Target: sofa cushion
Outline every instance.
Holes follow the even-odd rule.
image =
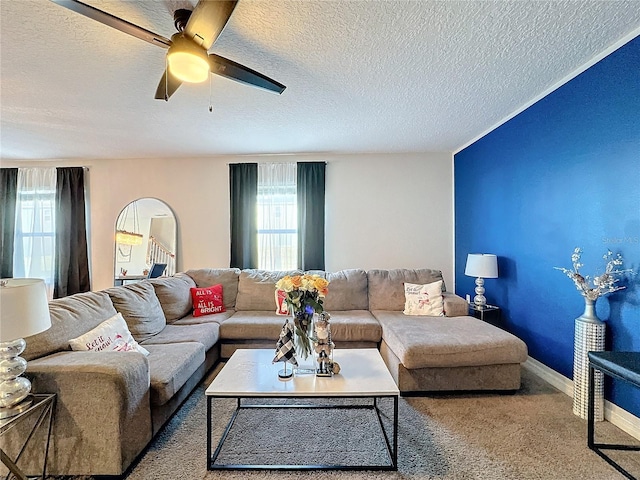
[[[429,269],[408,269],[378,270],[374,269],[367,272],[368,282],[369,308],[370,311],[379,310],[402,311],[405,305],[404,286],[405,282],[417,284],[428,284],[439,280],[443,280],[442,288],[444,293],[446,289],[441,271]]]
[[[223,284],[223,296],[224,304],[227,309],[234,309],[238,291],[238,279],[240,274],[240,270],[236,268],[224,268],[222,269],[201,269],[189,270],[185,273],[193,279],[197,287],[206,287],[218,284]]]
[[[105,290],[109,295],[116,310],[121,313],[125,319],[134,338],[140,342],[160,332],[165,327],[166,323],[163,311],[153,286],[149,281],[142,281],[134,284],[119,287],[115,287]]]
[[[188,325],[208,323],[215,323],[220,324],[225,321],[232,316],[236,312],[233,310],[227,310],[227,311],[220,313],[197,317],[195,317],[191,314],[188,315],[172,323],[174,325]]]
[[[187,315],[192,312],[192,301],[190,293],[190,288],[197,286],[193,279],[187,275],[182,273],[178,273],[172,277],[162,277],[148,280],[153,286],[165,316],[167,322],[170,323]]]
[[[271,271],[251,269],[241,271],[238,284],[238,294],[235,307],[237,311],[267,311],[274,312],[274,294],[276,282],[287,275],[297,275],[303,273],[299,271]]]
[[[283,325],[288,317],[276,315],[271,308],[269,311],[237,311],[232,317],[225,321],[220,326],[220,336],[222,340],[267,339],[273,339],[273,345],[275,350],[275,343],[279,337]]]
[[[366,271],[359,269],[350,269],[331,273],[332,272],[326,272],[325,277],[329,282],[328,292],[325,299],[324,309],[330,312],[337,311],[360,310],[368,310],[368,283]]]
[[[22,355],[27,361],[60,351],[70,350],[69,339],[82,335],[117,313],[110,299],[109,295],[105,292],[88,292],[73,295],[49,302],[49,310],[51,318],[51,328],[41,333],[25,338],[27,344],[26,349]]]
[[[490,324],[470,316],[448,317],[416,316],[406,316],[399,312],[381,311],[372,311],[382,327],[382,337],[388,346],[407,369],[434,367],[476,366],[517,363],[524,362],[527,358],[527,348],[523,341],[511,334]]]
[[[203,344],[206,350],[212,348],[219,339],[219,331],[220,327],[218,323],[211,322],[209,323],[186,325],[176,325],[174,324],[168,325],[159,333],[147,339],[142,344],[146,347],[148,345],[186,342],[197,342]]]
[[[379,323],[368,310],[348,310],[346,311],[336,311],[330,312],[330,319],[331,337],[334,342],[380,342],[382,334],[382,329]]]
[[[151,352],[148,358],[150,374],[151,405],[163,405],[174,396],[177,392],[196,371],[205,360],[205,348],[201,343],[193,342],[182,342],[165,344],[151,345],[145,347]]]

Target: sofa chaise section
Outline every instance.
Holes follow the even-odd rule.
[[[520,388],[520,364],[528,358],[526,344],[512,334],[468,315],[468,306],[465,300],[453,294],[446,292],[441,271],[426,269],[417,270],[400,269],[396,270],[372,270],[368,272],[369,284],[369,303],[373,314],[382,327],[382,339],[379,351],[402,393],[433,391],[476,390],[516,390]],[[404,314],[404,283],[425,284],[443,280],[444,316],[413,316]]]
[[[527,346],[518,338],[499,328],[470,316],[444,317],[406,316],[399,312],[375,311],[374,314],[382,326],[384,336],[379,351],[402,393],[426,391],[461,390],[516,390],[520,388],[520,364],[527,359]]]

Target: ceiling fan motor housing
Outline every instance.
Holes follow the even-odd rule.
[[[183,32],[191,15],[192,11],[187,9],[177,9],[174,13],[174,25],[178,32]]]

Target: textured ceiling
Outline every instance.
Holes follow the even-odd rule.
[[[0,159],[30,159],[177,157],[235,154],[454,151],[500,121],[623,38],[640,31],[640,1],[323,1],[241,0],[223,33],[210,50],[263,73],[288,86],[280,96],[214,76],[211,84],[183,85],[167,103],[153,99],[165,62],[165,50],[98,23],[45,0],[0,0],[1,31],[0,54]],[[195,5],[195,1],[83,0],[92,5],[169,38],[174,32],[172,13],[175,8]]]

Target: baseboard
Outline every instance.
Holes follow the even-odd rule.
[[[625,432],[635,438],[640,440],[640,419],[627,411],[605,399],[604,406],[604,415],[605,419]],[[544,380],[562,392],[569,396],[573,396],[573,381],[540,362],[530,357],[528,357],[523,367]]]
[[[540,362],[529,356],[523,365],[523,367],[533,373],[564,393],[572,397],[573,395],[573,381]]]

